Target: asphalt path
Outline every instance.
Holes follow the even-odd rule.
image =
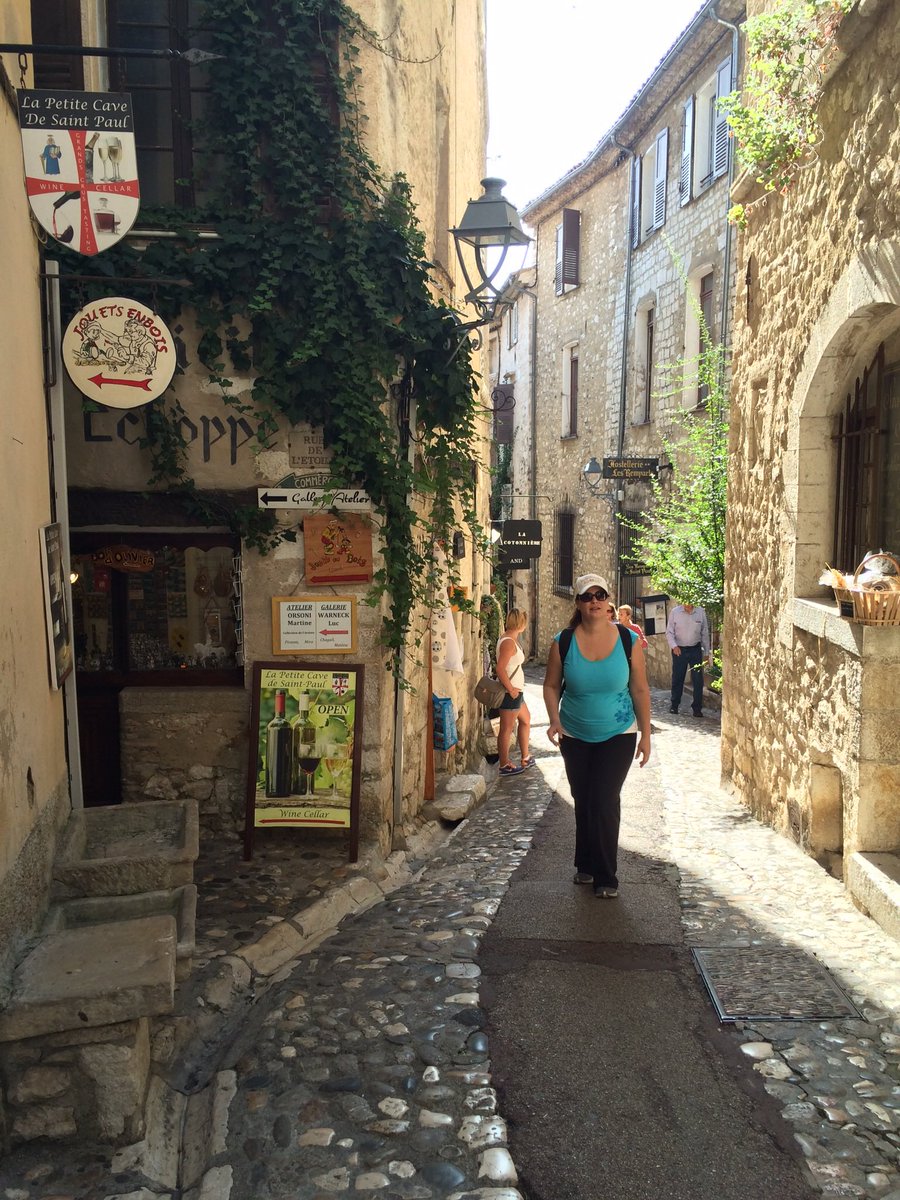
[[[776,1107],[738,1048],[738,1038],[719,1026],[682,938],[676,869],[667,861],[661,772],[658,762],[631,772],[624,797],[619,899],[597,900],[589,887],[573,885],[574,814],[559,761],[542,734],[538,693],[532,686],[528,699],[535,719],[532,746],[538,753],[538,769],[501,782],[499,786],[546,787],[555,793],[537,831],[533,847],[515,874],[479,952],[495,1083],[508,1124],[510,1149],[519,1173],[519,1190],[527,1200],[806,1200],[821,1193],[809,1186],[800,1170],[802,1157]]]

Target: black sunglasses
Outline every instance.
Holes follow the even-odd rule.
[[[575,597],[580,602],[587,602],[591,600],[598,600],[602,601],[608,599],[608,593],[601,590],[583,592]]]

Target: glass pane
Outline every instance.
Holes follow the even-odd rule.
[[[135,671],[224,669],[234,667],[236,645],[233,609],[231,603],[231,547],[225,546],[204,550],[193,548],[183,549],[168,546],[156,551],[153,571],[128,576],[127,606],[129,670]]]
[[[96,671],[111,670],[115,667],[114,635],[112,620],[112,568],[93,565],[90,554],[72,555],[72,571],[78,575],[72,586],[74,643],[76,668],[83,671]]]
[[[151,22],[167,24],[169,17],[169,0],[117,0],[116,13],[119,22]]]
[[[172,148],[172,107],[171,92],[166,91],[137,91],[132,94],[136,135],[137,147],[152,146]]]
[[[138,168],[142,203],[148,205],[174,205],[174,169],[172,151],[153,151],[145,149],[138,151]]]
[[[885,414],[886,436],[883,441],[882,517],[879,546],[900,557],[900,372],[887,374],[885,390]]]

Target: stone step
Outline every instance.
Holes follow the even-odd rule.
[[[900,941],[900,854],[895,853],[857,852],[844,860],[844,881],[855,903],[889,934]]]
[[[112,1024],[172,1012],[174,1000],[177,925],[172,915],[158,915],[64,930],[43,937],[14,971],[10,1003],[0,1013],[0,1042],[10,1042],[48,1034]]]

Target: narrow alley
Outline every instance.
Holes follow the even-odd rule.
[[[315,1200],[351,1192],[416,1200],[559,1200],[601,1195],[614,1199],[796,1200],[820,1194],[898,1200],[900,947],[850,904],[840,886],[790,842],[755,821],[717,787],[718,723],[669,716],[663,693],[654,695],[655,748],[651,765],[630,775],[624,796],[620,898],[601,902],[571,882],[572,819],[559,757],[545,743],[538,671],[529,672],[537,769],[495,784],[486,802],[433,852],[410,862],[412,877],[384,881],[385,897],[359,872],[311,851],[303,858],[201,876],[198,941],[208,952],[172,1026],[152,1049],[166,1079],[145,1140],[110,1157],[100,1146],[31,1143],[0,1166],[4,1200]],[[692,948],[752,947],[752,955],[718,983],[720,995],[754,993],[781,1015],[816,1002],[835,1013],[846,1000],[800,965],[757,978],[769,955],[802,950],[823,965],[859,1012],[815,1020],[718,1021],[689,954]],[[283,922],[273,899],[296,904],[305,869],[304,905],[330,905],[336,921],[347,911],[334,901],[347,881],[361,903],[331,937],[323,926],[310,949],[270,971],[252,948],[303,923],[302,912]],[[248,980],[240,1005],[222,989],[234,947],[219,945],[227,914]]]

